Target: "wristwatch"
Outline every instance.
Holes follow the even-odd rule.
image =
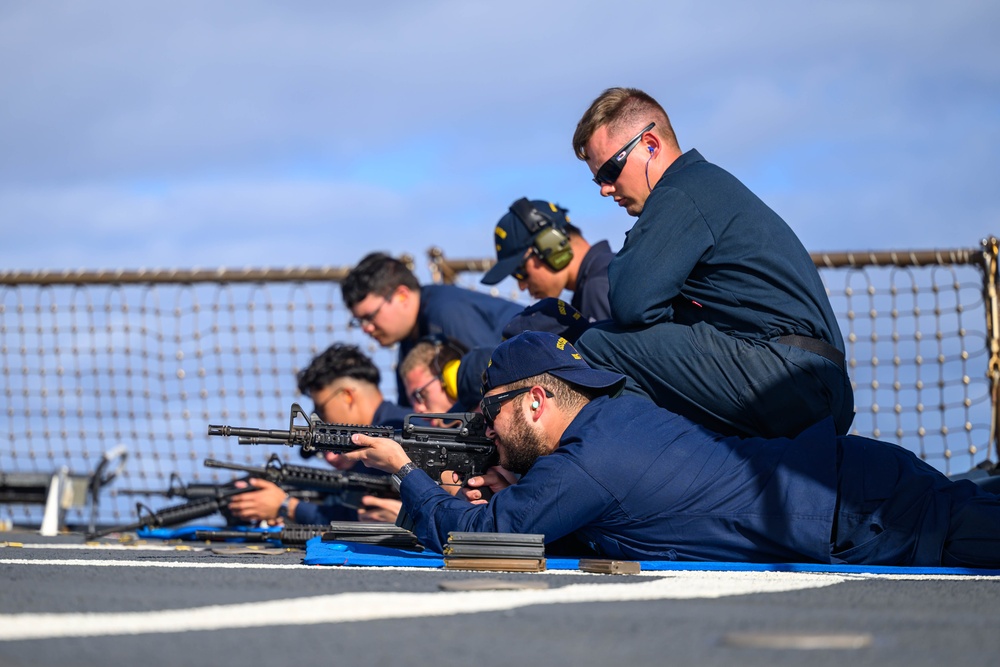
[[[402,481],[407,475],[417,469],[417,467],[413,462],[408,462],[402,466],[399,470],[392,474],[391,479],[394,489],[399,492]]]
[[[287,493],[284,499],[278,509],[277,516],[285,520],[290,520],[289,511],[289,507],[290,495]]]

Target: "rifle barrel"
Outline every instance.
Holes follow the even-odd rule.
[[[242,465],[230,462],[211,459],[204,459],[203,464],[207,467],[224,469],[254,474],[259,475],[266,474],[266,469],[262,468]]]
[[[271,430],[242,427],[237,427],[226,425],[208,425],[208,435],[213,436],[259,437],[263,437],[285,441],[290,440],[292,435],[290,431],[286,430]]]

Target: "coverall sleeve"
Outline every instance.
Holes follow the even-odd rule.
[[[545,535],[545,541],[550,542],[570,534],[592,521],[613,501],[612,497],[575,463],[552,455],[541,457],[527,474],[517,483],[495,494],[487,505],[476,505],[452,496],[438,486],[422,471],[416,471],[405,478],[401,486],[401,496],[407,511],[414,520],[416,534],[422,545],[441,553],[450,531],[529,533]]]
[[[642,214],[632,229],[628,232],[625,244],[609,266],[610,302],[613,318],[618,325],[627,328],[640,327],[673,319],[672,300],[681,295],[683,285],[698,264],[714,246],[714,237],[702,214],[687,195],[673,188],[654,189],[647,201]]]

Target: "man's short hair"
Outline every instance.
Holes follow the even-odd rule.
[[[341,283],[342,297],[347,307],[352,308],[371,294],[387,297],[399,286],[404,285],[415,291],[420,289],[419,281],[404,263],[384,253],[374,252],[364,257],[349,273]]]
[[[578,410],[599,395],[599,391],[582,387],[562,380],[548,373],[542,374],[512,382],[505,390],[510,390],[531,387],[536,385],[546,388],[552,392],[557,407],[564,411]]]
[[[614,134],[653,122],[657,123],[652,132],[672,147],[678,147],[677,140],[667,114],[659,103],[648,94],[636,88],[614,87],[606,90],[598,96],[584,114],[578,124],[573,137],[573,146],[576,156],[581,160],[587,160],[586,145],[598,128],[607,125],[609,134]]]
[[[422,340],[413,347],[400,364],[398,371],[401,376],[405,376],[417,367],[427,367],[431,374],[435,376],[440,376],[445,366],[452,361],[461,360],[464,349],[452,343],[440,340]]]
[[[380,382],[380,372],[369,357],[360,351],[358,346],[335,343],[313,359],[308,367],[300,371],[297,375],[298,388],[301,393],[308,394],[320,391],[339,379],[346,377],[369,383],[378,389]]]

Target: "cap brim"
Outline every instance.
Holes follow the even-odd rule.
[[[626,377],[622,374],[596,369],[573,368],[575,369],[552,370],[548,371],[553,376],[572,384],[591,389],[601,390],[606,394],[613,396],[620,394],[626,384]]]
[[[519,253],[498,261],[481,279],[481,284],[493,285],[499,283],[505,278],[511,275],[521,262],[523,253]]]

